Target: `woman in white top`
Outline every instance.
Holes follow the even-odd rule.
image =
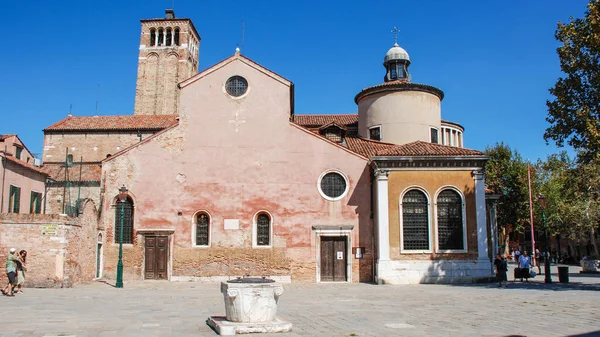
[[[519,262],[520,276],[522,282],[524,277],[525,278],[527,283],[530,273],[531,259],[528,255],[528,251],[524,251],[522,255],[519,258],[518,264]]]

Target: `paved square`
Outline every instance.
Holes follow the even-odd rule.
[[[270,337],[321,336],[505,336],[517,335],[534,336],[600,335],[600,275],[583,275],[578,273],[579,268],[571,267],[570,284],[560,284],[555,269],[553,276],[554,283],[546,286],[542,274],[528,283],[509,282],[509,289],[498,289],[495,284],[383,286],[364,284],[286,284],[280,300],[278,316],[293,323],[293,331],[289,333],[250,335]],[[25,293],[12,298],[0,297],[0,309],[3,315],[0,336],[217,336],[204,322],[210,315],[224,315],[224,306],[219,284],[164,282],[125,282],[125,289],[117,289],[105,283],[97,282],[70,289],[25,289]]]

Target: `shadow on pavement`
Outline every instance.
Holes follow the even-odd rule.
[[[569,337],[587,337],[600,336],[600,330],[596,330],[598,331],[593,331],[591,332],[574,335],[569,335]]]

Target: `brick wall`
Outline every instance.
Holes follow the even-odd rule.
[[[91,281],[95,276],[96,245],[98,228],[97,221],[97,211],[92,201],[83,202],[83,212],[77,219],[58,215],[38,214],[0,214],[0,258],[3,262],[10,248],[14,247],[19,251],[23,249],[28,251],[25,287],[69,287],[75,284]],[[6,282],[6,274],[1,273],[2,283]]]
[[[68,153],[73,155],[73,161],[77,163],[83,158],[83,162],[99,162],[105,159],[108,154],[114,154],[124,148],[140,141],[137,135],[137,131],[121,132],[112,131],[110,132],[46,132],[44,136],[44,140],[43,159],[44,163],[53,162],[64,162],[66,159],[66,148],[69,149]],[[155,133],[150,131],[142,131],[142,140]]]

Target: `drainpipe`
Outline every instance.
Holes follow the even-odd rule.
[[[2,157],[3,174],[2,175],[2,184],[0,192],[1,195],[0,200],[0,213],[2,213],[4,196],[5,178],[5,174],[7,162],[5,157],[6,155],[6,144],[5,146],[5,151]]]

